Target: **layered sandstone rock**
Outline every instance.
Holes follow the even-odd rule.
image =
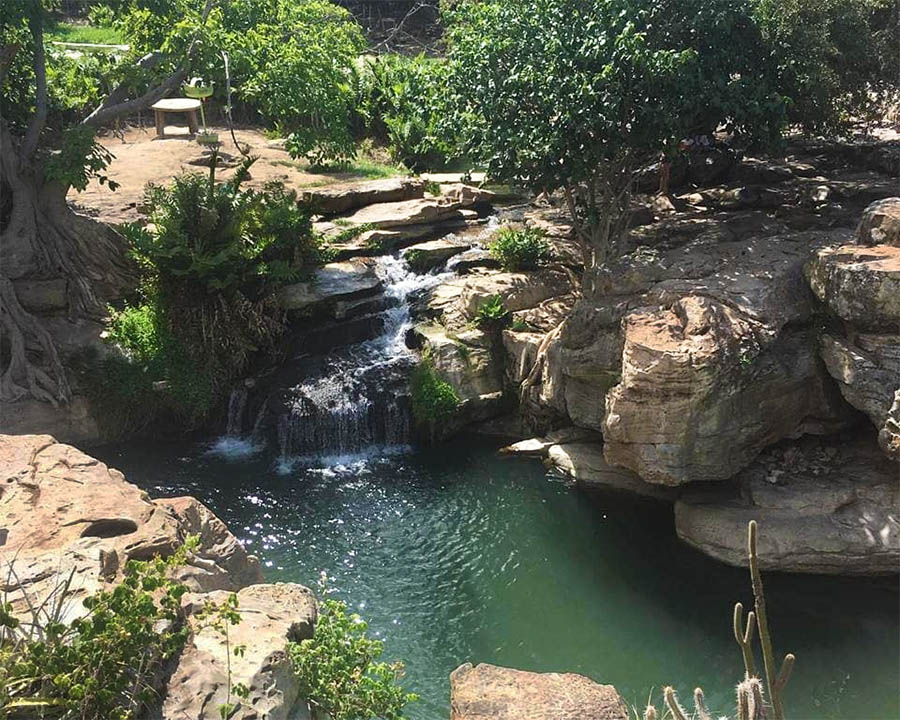
[[[0,531],[6,556],[14,563],[15,579],[6,589],[15,612],[26,613],[28,602],[41,601],[55,588],[59,578],[72,575],[72,597],[67,606],[67,620],[86,612],[80,600],[119,576],[127,560],[172,554],[190,534],[199,534],[201,544],[181,572],[188,587],[199,592],[214,589],[236,590],[248,584],[263,582],[258,560],[247,554],[230,532],[210,511],[191,497],[153,502],[144,492],[124,480],[122,474],[70,446],[58,443],[47,435],[13,436],[1,435],[0,440]]]
[[[301,200],[311,205],[316,211],[328,214],[343,213],[376,203],[398,202],[424,197],[426,183],[423,179],[408,177],[401,178],[389,178],[320,189],[304,190],[300,195]]]
[[[747,565],[745,535],[747,523],[754,518],[759,524],[759,557],[762,568],[793,572],[868,575],[896,574],[900,565],[900,485],[897,465],[882,455],[869,434],[838,445],[811,441],[768,451],[726,487],[686,492],[675,505],[676,531],[682,540],[711,556],[732,565]]]
[[[486,664],[463,664],[451,674],[451,703],[450,720],[627,720],[629,716],[626,705],[613,686],[599,684],[584,676],[571,673],[534,673]]]
[[[229,700],[238,706],[228,717],[237,720],[307,720],[310,716],[307,703],[299,697],[298,681],[292,672],[285,648],[288,641],[298,642],[312,637],[317,618],[317,603],[311,591],[300,585],[279,583],[255,585],[241,589],[237,594],[240,622],[228,628],[228,643],[223,633],[196,617],[207,600],[220,605],[227,601],[228,593],[220,591],[188,598],[187,611],[194,631],[187,643],[168,682],[162,703],[161,720],[219,720],[221,707]],[[242,684],[250,691],[246,698],[238,698],[232,691],[229,699],[229,679],[232,687]],[[242,654],[228,653],[236,647],[244,647]]]

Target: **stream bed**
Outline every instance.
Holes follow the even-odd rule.
[[[539,461],[498,458],[495,444],[480,439],[458,439],[439,449],[382,452],[287,465],[278,462],[278,453],[233,439],[216,445],[140,443],[107,447],[93,453],[155,496],[192,494],[213,509],[262,562],[267,581],[294,581],[313,587],[323,570],[337,594],[370,622],[370,630],[386,641],[386,658],[406,662],[406,684],[422,698],[407,710],[411,720],[445,720],[449,715],[449,673],[462,662],[488,662],[527,670],[577,672],[616,686],[627,702],[642,708],[650,691],[672,683],[686,701],[695,685],[703,686],[712,711],[733,711],[733,688],[743,669],[731,627],[733,602],[752,603],[748,572],[716,563],[683,545],[675,538],[671,509],[653,502],[612,495],[583,494],[546,473]],[[900,715],[900,664],[897,580],[764,575],[776,653],[795,652],[798,661],[785,697],[790,719],[896,720]]]

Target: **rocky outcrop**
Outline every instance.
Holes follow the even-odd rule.
[[[72,602],[67,605],[70,619],[85,612],[80,600],[119,576],[127,560],[172,554],[190,534],[200,534],[200,545],[181,572],[187,587],[198,592],[216,589],[236,590],[247,584],[263,582],[258,560],[247,554],[234,537],[211,512],[191,497],[152,502],[143,491],[127,482],[119,472],[68,445],[60,444],[47,435],[0,436],[0,514],[4,549],[15,559],[16,583],[6,589],[15,611],[24,612],[28,603],[46,597],[61,575],[73,573]]]
[[[355,259],[327,264],[318,270],[312,280],[291,284],[282,288],[279,296],[282,307],[287,311],[301,315],[305,315],[335,307],[341,302],[350,301],[376,294],[382,289],[382,283],[375,273],[372,262],[361,259]]]
[[[870,436],[839,444],[807,440],[803,443],[772,449],[736,477],[735,482],[727,487],[686,492],[675,505],[676,530],[680,538],[708,555],[733,565],[746,566],[746,527],[751,518],[759,522],[759,557],[762,568],[794,572],[867,575],[896,574],[900,563],[900,486],[897,466],[881,454]]]
[[[857,240],[867,243],[881,240],[895,244],[849,245],[821,249],[805,267],[810,286],[833,320],[828,331],[822,334],[820,352],[828,371],[837,383],[842,394],[853,407],[865,413],[878,430],[880,444],[889,457],[900,460],[900,434],[897,429],[896,397],[900,389],[900,198],[891,198],[867,208],[857,232]]]
[[[406,249],[403,254],[404,259],[415,272],[420,273],[427,272],[442,266],[451,258],[471,248],[472,244],[466,241],[453,238],[442,238],[413,245]]]
[[[856,241],[862,245],[887,245],[896,247],[900,246],[900,197],[890,197],[872,203],[864,212],[856,231]]]
[[[571,673],[534,673],[486,664],[473,665],[466,663],[451,673],[451,701],[450,720],[628,720],[629,714],[626,705],[613,686],[599,684],[584,676]]]
[[[424,197],[426,186],[425,180],[410,177],[380,179],[371,181],[321,189],[303,190],[300,195],[301,201],[310,205],[315,211],[326,214],[334,214],[343,213],[373,204],[405,201]]]
[[[229,627],[228,644],[223,633],[196,617],[207,600],[222,605],[229,595],[222,591],[187,598],[186,608],[193,631],[168,682],[162,702],[161,720],[219,720],[221,707],[229,701],[229,678],[232,688],[242,683],[249,691],[247,698],[238,698],[231,691],[230,700],[238,709],[227,717],[237,720],[308,720],[310,715],[307,703],[299,697],[298,681],[291,671],[285,648],[287,641],[298,642],[312,637],[317,618],[317,603],[311,591],[298,584],[277,584],[255,585],[241,589],[237,594],[240,623]],[[245,648],[241,654],[228,653],[238,646]]]

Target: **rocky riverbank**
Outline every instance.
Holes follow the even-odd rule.
[[[184,648],[169,663],[157,687],[158,698],[149,716],[158,720],[215,720],[229,697],[229,688],[243,684],[250,692],[230,717],[245,720],[302,720],[311,716],[284,651],[285,643],[312,637],[317,619],[317,603],[311,591],[295,583],[265,583],[257,559],[247,553],[225,525],[193,497],[151,499],[115,470],[51,436],[0,436],[0,553],[5,569],[2,590],[14,617],[30,623],[33,609],[59,590],[61,581],[68,586],[61,620],[67,623],[87,613],[83,599],[120,581],[126,561],[171,555],[190,535],[200,540],[176,575],[190,590],[182,599],[183,617],[192,629]],[[466,665],[453,672],[451,679],[451,720],[473,720],[593,718],[627,720],[626,707],[614,688],[574,674],[532,673],[486,665]],[[209,623],[198,620],[206,602],[223,603],[230,592],[236,592],[241,621],[230,628],[228,640]],[[228,653],[239,645],[245,647],[242,654]]]

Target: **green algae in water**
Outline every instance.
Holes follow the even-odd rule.
[[[712,711],[733,711],[733,688],[742,671],[741,653],[732,636],[733,603],[753,604],[748,572],[714,562],[677,542],[668,506],[619,496],[585,495],[547,477],[539,462],[497,458],[491,447],[475,442],[380,459],[348,459],[279,474],[264,451],[232,460],[204,453],[205,447],[132,445],[106,448],[99,456],[155,496],[191,493],[209,505],[263,562],[267,581],[296,581],[313,587],[321,569],[327,571],[340,596],[370,621],[370,628],[386,641],[386,657],[406,661],[408,685],[423,698],[408,709],[411,720],[435,720],[449,716],[449,673],[462,662],[487,662],[529,670],[577,672],[616,686],[628,703],[643,707],[650,689],[672,683],[686,699],[697,684],[703,686]],[[766,588],[776,655],[794,651],[798,664],[785,694],[790,720],[895,720],[900,714],[900,662],[897,581],[765,574]]]

